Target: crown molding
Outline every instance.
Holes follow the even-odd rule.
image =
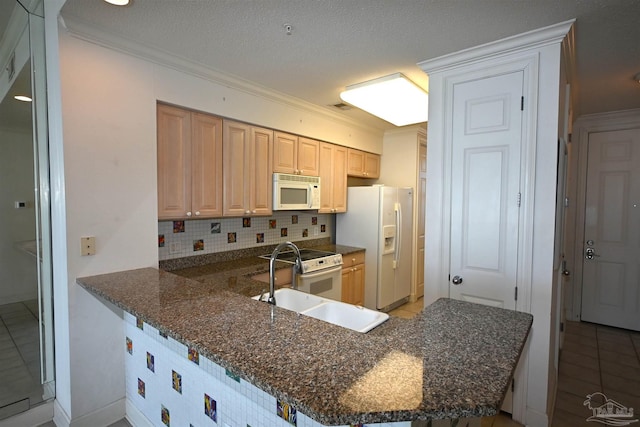
[[[291,96],[286,95],[250,81],[238,78],[206,66],[201,63],[181,57],[164,50],[138,42],[133,41],[106,31],[89,26],[72,16],[64,16],[63,21],[63,26],[71,36],[95,44],[182,72],[252,95],[260,97],[301,110],[320,115],[328,119],[361,129],[368,132],[375,131],[383,133],[384,129],[369,125],[365,125],[359,121],[343,116],[328,109]]]
[[[428,60],[422,61],[417,64],[422,70],[428,74],[441,72],[464,65],[472,64],[526,49],[537,48],[551,44],[560,43],[571,29],[575,19],[571,19],[563,22],[510,37],[463,50]]]

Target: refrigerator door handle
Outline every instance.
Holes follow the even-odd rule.
[[[399,263],[399,255],[401,244],[401,240],[402,232],[401,234],[402,226],[401,206],[397,201],[394,205],[396,224],[395,223],[396,229],[395,244],[394,253],[393,268],[396,269]]]

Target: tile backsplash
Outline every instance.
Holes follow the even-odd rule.
[[[211,253],[222,252],[252,247],[272,245],[288,240],[295,241],[310,240],[332,236],[333,214],[320,214],[316,212],[298,211],[289,211],[285,212],[275,212],[270,216],[261,217],[225,218],[179,221],[158,221],[158,240],[159,260],[165,260]]]

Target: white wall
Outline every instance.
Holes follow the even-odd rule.
[[[25,241],[35,240],[35,222],[33,155],[33,141],[29,130],[24,131],[0,129],[0,183],[0,216],[2,223],[0,230],[0,301],[4,304],[37,298],[37,262],[35,257],[20,249],[18,243]],[[23,209],[15,209],[14,201],[25,201],[28,206]]]
[[[514,418],[532,427],[546,427],[550,421],[550,389],[548,381],[552,371],[551,356],[554,350],[550,341],[552,324],[553,294],[556,285],[553,270],[556,188],[557,144],[560,74],[560,41],[572,23],[566,22],[541,30],[464,51],[431,61],[425,61],[424,69],[435,71],[430,74],[430,115],[428,135],[428,150],[427,213],[425,275],[431,279],[426,282],[425,297],[428,301],[448,295],[449,236],[448,225],[449,208],[447,204],[449,184],[447,159],[448,123],[445,112],[452,95],[447,90],[447,77],[453,80],[512,69],[521,60],[529,63],[525,76],[525,119],[524,140],[528,142],[523,151],[527,163],[523,165],[525,174],[522,185],[522,223],[525,228],[520,237],[523,242],[519,255],[518,294],[517,309],[531,313],[534,317],[527,353],[523,355],[523,378],[516,378],[516,393],[514,397]]]
[[[344,123],[306,111],[297,110],[291,105],[220,85],[208,79],[188,74],[72,37],[61,30],[59,41],[63,136],[64,152],[67,258],[67,284],[56,282],[57,301],[68,300],[67,306],[56,303],[57,402],[56,422],[86,424],[104,408],[115,402],[115,413],[123,407],[119,403],[124,396],[122,313],[104,304],[74,283],[77,277],[148,266],[156,266],[158,262],[157,234],[156,157],[156,99],[236,119],[380,152],[381,136],[377,132],[351,128]],[[96,256],[80,257],[79,244],[81,236],[96,236]],[[52,178],[54,186],[62,180],[58,174]],[[56,264],[59,269],[64,261],[60,258]],[[67,293],[60,289],[67,285]]]

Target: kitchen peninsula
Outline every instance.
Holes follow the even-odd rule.
[[[260,292],[265,285],[250,278],[267,270],[268,261],[252,257],[217,263],[201,274],[197,281],[152,267],[76,279],[79,285],[123,310],[126,338],[124,343],[128,409],[141,414],[152,424],[231,426],[293,424],[303,426],[387,423],[408,426],[411,420],[474,418],[497,414],[529,332],[533,318],[528,314],[448,299],[440,299],[409,321],[393,318],[365,335],[247,298]]]

